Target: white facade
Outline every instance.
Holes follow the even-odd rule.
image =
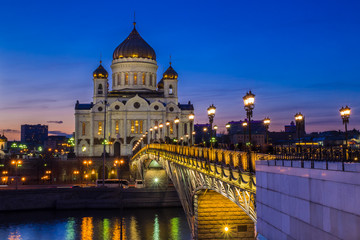
[[[111,156],[130,156],[134,145],[144,134],[149,133],[145,139],[146,143],[150,143],[151,140],[155,141],[154,130],[150,133],[149,129],[162,123],[164,128],[156,134],[156,141],[163,141],[184,138],[184,142],[188,142],[194,127],[190,122],[188,117],[193,111],[193,104],[178,104],[177,85],[178,84],[177,73],[170,67],[163,75],[161,80],[157,85],[157,65],[155,53],[152,49],[140,36],[134,27],[133,31],[128,37],[114,52],[112,64],[112,82],[108,82],[108,75],[106,71],[101,65],[94,71],[93,78],[94,89],[93,96],[93,102],[86,104],[76,103],[75,110],[75,152],[77,156],[102,156],[103,150],[104,130],[106,135],[106,139],[110,144],[106,145],[106,151]],[[178,137],[174,118],[179,118],[178,131]],[[106,113],[106,124],[104,124],[105,114],[105,100],[107,100]],[[165,126],[166,121],[171,121],[170,127]],[[108,86],[112,86],[112,91],[108,90]]]

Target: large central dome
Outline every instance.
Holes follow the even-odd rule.
[[[137,31],[134,23],[134,28],[127,38],[115,49],[113,55],[113,59],[126,58],[146,58],[154,60],[156,60],[156,56],[155,52],[151,46],[143,39]]]

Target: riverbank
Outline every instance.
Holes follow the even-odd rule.
[[[0,193],[0,211],[34,210],[39,209],[105,209],[128,208],[181,207],[181,203],[175,188],[170,187],[165,190],[163,189],[143,189],[131,188],[127,189],[113,188],[71,188],[33,189],[11,190],[2,190]]]

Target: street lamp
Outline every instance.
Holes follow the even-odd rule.
[[[296,114],[295,115],[295,119],[296,125],[297,135],[299,143],[300,146],[301,140],[301,136],[300,131],[301,133],[301,127],[303,123],[304,119],[304,117],[300,112]]]
[[[18,170],[19,164],[20,166],[23,162],[20,160],[14,160],[10,163],[13,165],[15,165],[15,169],[16,181],[16,191],[18,188]]]
[[[246,149],[246,130],[248,125],[247,121],[243,121],[242,123],[243,129],[243,136],[244,142],[243,140],[244,144],[244,149]]]
[[[193,129],[193,123],[195,116],[192,112],[188,117],[190,122],[190,147],[193,143],[193,133],[192,135]]]
[[[153,134],[152,135],[153,128],[151,128],[149,129],[150,133],[150,144],[152,142]]]
[[[180,120],[177,116],[174,120],[174,122],[176,126],[176,138],[178,141],[179,135],[179,126]]]
[[[166,126],[166,133],[167,137],[166,142],[167,144],[170,138],[169,136],[170,132],[169,134],[170,130],[169,127],[170,129],[170,121],[167,120],[165,124]]]
[[[268,144],[268,132],[269,126],[271,121],[269,117],[266,117],[263,121],[264,126],[265,124],[266,132],[266,144]]]
[[[244,109],[246,110],[248,122],[249,144],[250,152],[251,150],[251,118],[253,114],[254,105],[255,99],[255,95],[250,91],[246,93],[247,94],[243,97],[244,105]]]
[[[163,133],[162,135],[162,130],[164,125],[162,124],[163,123],[159,124],[160,134],[160,138],[159,136],[160,143],[162,138]]]
[[[85,161],[87,160],[83,161],[83,164],[86,165],[86,173],[88,173],[88,169],[89,165],[93,164],[92,163],[92,161],[91,160]],[[88,184],[88,180],[86,176],[86,185]],[[87,176],[89,174],[84,175]]]
[[[159,126],[154,126],[154,133],[155,137],[154,137],[156,142],[157,139],[157,135],[158,131],[157,133],[158,127]]]
[[[124,162],[124,160],[122,159],[120,160],[115,160],[114,162],[114,166],[117,167],[117,171],[119,182],[119,187],[123,188],[122,187],[121,174],[121,166]]]
[[[349,119],[351,114],[351,110],[346,104],[346,107],[343,107],[339,110],[340,112],[341,117],[343,121],[343,123],[345,126],[345,136],[346,148],[348,145],[348,141],[347,124],[349,123]]]
[[[211,149],[213,147],[213,143],[212,139],[213,135],[213,128],[212,126],[216,111],[216,107],[212,104],[212,106],[211,104],[207,110],[210,126],[210,145]]]

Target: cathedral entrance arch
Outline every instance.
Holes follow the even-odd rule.
[[[120,157],[121,153],[121,149],[120,149],[121,147],[120,142],[115,142],[114,145],[114,157]]]

